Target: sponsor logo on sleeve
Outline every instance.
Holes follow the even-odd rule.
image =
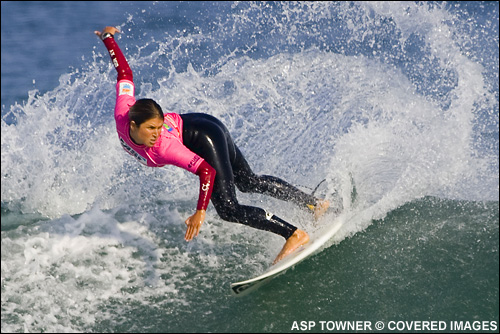
[[[208,183],[202,185],[202,190],[203,192],[207,192],[210,188],[210,181],[206,182]]]
[[[134,97],[133,86],[131,83],[125,82],[120,82],[119,87],[118,95],[128,95]]]
[[[201,159],[198,155],[195,155],[188,165],[188,169],[192,168],[196,163],[198,161]]]

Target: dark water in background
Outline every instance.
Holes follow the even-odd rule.
[[[497,321],[499,317],[498,90],[498,2],[430,3],[389,3],[74,2],[2,2],[2,332],[291,332],[295,321],[315,321],[314,331],[322,332],[319,321],[384,321],[445,321],[450,331],[450,321]],[[307,188],[326,178],[323,194],[340,193],[344,199],[344,225],[330,247],[245,298],[230,297],[228,284],[262,272],[283,244],[278,237],[220,221],[212,207],[198,240],[185,244],[183,221],[195,206],[197,180],[177,168],[144,169],[126,156],[117,143],[112,116],[115,74],[102,44],[91,32],[106,25],[118,25],[124,33],[117,39],[133,70],[139,96],[156,98],[165,109],[180,112],[206,112],[222,118],[256,171],[278,175]],[[316,226],[302,209],[265,197],[242,194],[240,200],[267,208],[311,232]],[[355,200],[350,201],[352,182],[356,187]],[[329,223],[336,218],[329,214],[321,223]]]

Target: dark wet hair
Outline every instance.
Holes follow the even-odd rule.
[[[134,105],[130,107],[128,116],[130,121],[134,121],[137,126],[139,126],[146,121],[153,118],[159,118],[162,120],[164,119],[164,115],[162,110],[160,106],[152,99],[138,99]]]

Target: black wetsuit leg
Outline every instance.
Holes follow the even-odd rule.
[[[306,207],[306,205],[315,205],[317,201],[315,197],[300,190],[294,186],[279,178],[268,175],[258,175],[253,172],[243,155],[236,146],[236,158],[233,164],[233,169],[237,188],[242,192],[259,193],[271,196],[278,199],[286,201],[291,201],[301,206]]]
[[[183,139],[184,145],[207,161],[216,171],[216,175],[211,200],[220,217],[225,220],[239,223],[278,234],[287,239],[295,232],[296,228],[278,217],[267,214],[263,209],[239,204],[236,197],[236,187],[244,192],[254,192],[267,194],[283,200],[290,200],[303,205],[316,203],[316,199],[278,178],[270,176],[259,176],[254,174],[240,151],[234,143],[226,127],[216,118],[206,114],[193,113],[181,115],[183,122]]]

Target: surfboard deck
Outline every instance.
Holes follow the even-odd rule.
[[[300,247],[292,253],[276,264],[271,266],[266,272],[253,278],[239,282],[231,283],[231,288],[232,294],[240,296],[248,293],[256,289],[272,279],[282,274],[287,270],[309,257],[318,251],[330,240],[343,224],[343,214],[334,219],[334,221],[327,224],[310,235],[310,240],[307,244]]]

